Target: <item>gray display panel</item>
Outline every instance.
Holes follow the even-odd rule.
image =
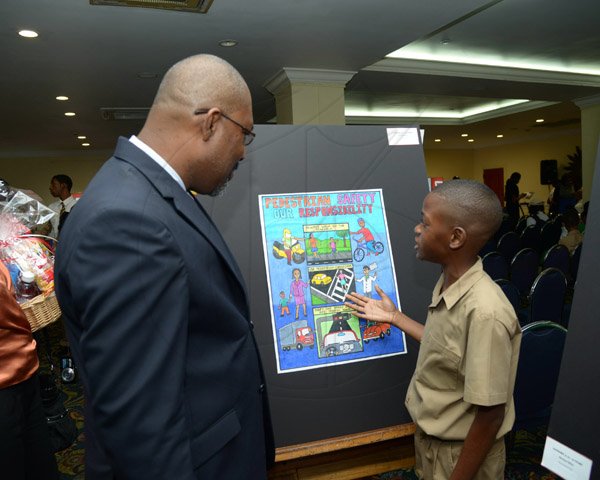
[[[256,126],[257,138],[247,150],[246,159],[242,162],[224,196],[213,199],[203,196],[201,200],[218,226],[238,261],[246,282],[256,336],[262,356],[269,393],[277,447],[302,443],[411,422],[404,405],[404,397],[415,366],[418,343],[407,337],[408,354],[404,355],[281,375],[277,374],[270,309],[257,199],[259,194],[381,188],[383,192],[400,296],[404,312],[423,323],[431,297],[431,292],[440,272],[439,266],[415,260],[413,227],[420,221],[422,202],[428,191],[422,145],[389,146],[386,127],[290,126]]]
[[[600,479],[600,436],[598,431],[600,426],[600,410],[599,406],[600,390],[600,351],[597,343],[600,338],[600,318],[596,302],[600,297],[600,282],[598,277],[600,270],[600,257],[597,252],[600,240],[600,155],[599,147],[593,182],[593,186],[577,280],[568,331],[549,429],[548,436],[593,461],[590,479]]]

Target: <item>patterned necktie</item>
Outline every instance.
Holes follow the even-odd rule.
[[[60,208],[59,217],[61,217],[65,212],[66,211],[65,208],[64,202],[61,201],[60,204],[61,204]]]

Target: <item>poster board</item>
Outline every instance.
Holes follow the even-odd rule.
[[[596,301],[600,296],[600,282],[597,275],[600,270],[600,256],[597,249],[600,244],[600,151],[599,148],[593,182],[593,185],[577,280],[559,378],[553,406],[542,464],[568,480],[600,479],[600,436],[598,432],[600,425],[600,410],[597,405],[600,394],[600,370],[596,367],[600,362],[598,343],[600,336],[600,322]]]
[[[374,286],[379,285],[400,309],[399,299],[382,189],[356,190],[259,195],[258,203],[268,284],[272,327],[278,374],[339,365],[406,353],[405,334],[388,323],[367,322],[355,316],[352,309],[344,305],[345,295],[351,292],[359,292],[371,298],[380,298]]]
[[[273,335],[272,317],[258,200],[259,196],[285,193],[381,190],[385,201],[385,209],[398,292],[405,312],[423,324],[433,288],[440,272],[439,267],[416,260],[414,250],[414,227],[420,220],[422,202],[428,191],[422,145],[390,145],[386,127],[369,127],[260,125],[255,128],[257,135],[224,195],[217,198],[202,196],[200,200],[214,220],[235,256],[245,279],[255,332],[266,376],[277,447],[281,447],[409,423],[411,419],[404,407],[404,398],[416,362],[418,343],[406,337],[406,354],[282,374],[278,373],[276,346]]]

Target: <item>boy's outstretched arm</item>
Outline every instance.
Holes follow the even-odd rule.
[[[464,442],[463,448],[451,477],[450,480],[470,480],[476,475],[492,446],[496,440],[496,435],[502,424],[504,418],[505,404],[501,404],[489,407],[479,406],[475,417]]]
[[[354,292],[346,295],[347,302],[345,304],[354,310],[357,317],[372,321],[389,323],[402,330],[416,340],[420,342],[423,334],[424,326],[400,312],[390,298],[382,291],[378,285],[375,285],[375,289],[381,298],[381,300],[372,299]]]

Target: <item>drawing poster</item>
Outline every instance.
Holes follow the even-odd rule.
[[[378,285],[400,308],[382,190],[367,190],[259,195],[259,206],[272,318],[272,325],[278,372],[283,373],[353,362],[406,353],[405,333],[385,323],[373,323],[357,318],[343,302],[347,293],[353,291],[379,299],[374,285]]]

